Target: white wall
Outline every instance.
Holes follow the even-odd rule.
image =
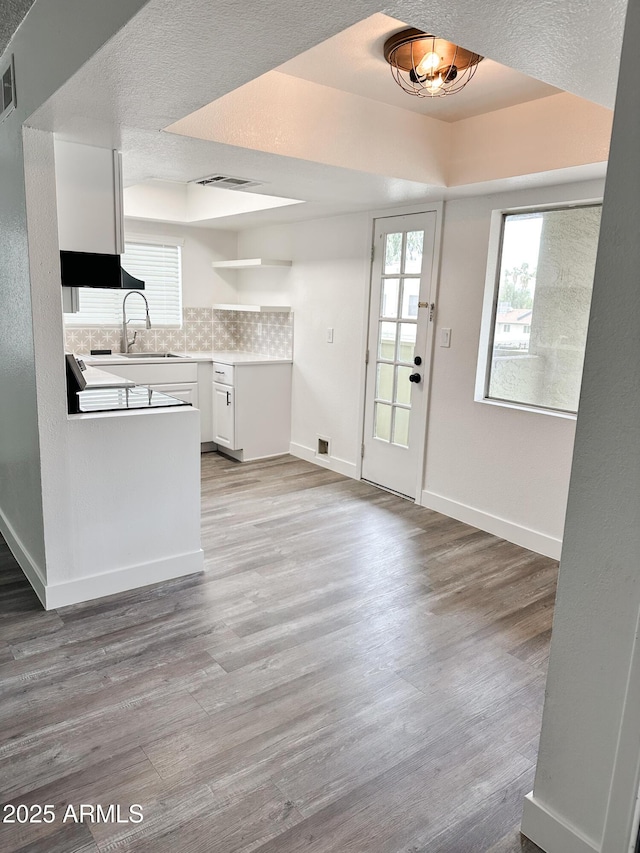
[[[66,0],[65,4],[36,4],[10,44],[4,56],[15,55],[18,108],[0,124],[0,161],[2,165],[2,191],[0,195],[0,231],[3,243],[0,271],[0,464],[0,530],[26,570],[46,572],[38,417],[45,430],[48,413],[45,405],[36,400],[36,376],[38,356],[35,352],[29,266],[37,263],[32,246],[28,246],[21,123],[57,89],[133,14],[144,4],[141,0],[124,0],[116,4],[106,4],[93,0]],[[52,31],[56,33],[56,39],[49,38]]]
[[[473,402],[492,209],[601,197],[602,181],[557,187],[450,201],[445,206],[437,326],[452,328],[451,348],[435,347],[423,503],[538,551],[558,556],[563,527],[575,426],[574,420]],[[371,221],[366,213],[239,233],[239,256],[271,255],[292,257],[291,271],[270,272],[271,281],[264,280],[264,271],[244,272],[238,289],[244,301],[290,298],[294,311],[294,368],[292,430],[292,450],[312,459],[318,434],[331,437],[334,468],[352,476],[356,474],[361,436],[361,417]],[[334,344],[326,343],[326,327],[334,327]]]
[[[346,168],[354,168],[377,174],[439,185],[445,184],[452,129],[451,124],[403,109],[276,71],[270,71],[169,126],[169,131],[228,144]],[[398,156],[398,139],[402,139],[402,156]]]
[[[225,231],[155,222],[126,218],[125,223],[125,236],[140,235],[165,236],[185,240],[182,251],[183,305],[187,307],[210,307],[215,303],[227,303],[236,301],[235,279],[238,273],[212,269],[212,261],[233,259],[237,257],[237,233],[233,231]]]
[[[533,174],[593,163],[607,163],[613,114],[610,110],[565,92],[455,122],[450,157],[448,186],[458,186],[509,177]]]
[[[265,271],[245,272],[238,290],[243,300],[280,301],[289,297],[294,313],[294,352],[292,430],[292,451],[309,459],[315,452],[318,434],[330,438],[333,468],[354,477],[361,438],[360,413],[364,363],[364,307],[367,296],[368,249],[371,238],[370,220],[365,213],[285,226],[277,226],[239,234],[239,254],[243,257],[262,256],[291,257],[293,265],[290,271],[268,271],[268,279],[264,279]],[[334,343],[326,343],[326,329],[334,328]]]
[[[59,606],[202,569],[199,533],[199,417],[193,410],[125,416],[70,419],[67,414],[53,135],[21,125],[29,113],[14,112],[0,127],[0,153],[3,165],[3,191],[0,195],[0,219],[6,250],[0,276],[0,314],[3,324],[0,340],[2,406],[0,410],[0,529],[45,606]],[[16,79],[23,111],[29,110],[65,80],[61,74],[74,71],[137,7],[136,3],[116,3],[119,13],[69,1],[52,10],[50,4],[36,4],[11,46],[16,55]],[[59,28],[54,59],[48,34],[54,25]],[[167,457],[156,450],[171,445],[177,439],[179,448]],[[145,508],[139,520],[132,524],[136,506]]]
[[[546,172],[581,165],[607,162],[612,115],[610,110],[564,92],[453,122],[444,121],[276,71],[268,72],[169,126],[171,132],[310,161],[440,186],[456,186]],[[398,139],[402,139],[402,156],[398,156]]]
[[[263,268],[255,270],[242,270],[237,273],[237,301],[242,304],[258,304],[291,306],[294,292],[294,281],[300,280],[299,274],[303,260],[297,258],[294,267]],[[296,230],[294,226],[272,226],[238,233],[238,258],[249,258],[256,257],[292,260],[294,255]]]
[[[596,850],[606,853],[627,853],[632,830],[632,817],[638,791],[640,713],[638,657],[638,615],[640,608],[640,341],[640,290],[638,286],[640,201],[639,182],[640,114],[638,107],[640,4],[632,2],[629,7],[600,236],[559,582],[538,764],[532,801],[528,801],[522,830],[551,853]]]
[[[602,182],[583,184],[450,201],[445,206],[440,283],[436,321],[438,327],[452,328],[451,348],[435,347],[423,503],[543,553],[559,556],[569,479],[575,424],[574,420],[473,402],[491,215],[493,209],[602,197]]]

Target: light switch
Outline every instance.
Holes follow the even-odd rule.
[[[334,339],[334,331],[333,327],[329,327],[328,329],[327,327],[327,335],[326,337],[327,343],[333,343]]]
[[[440,347],[450,347],[451,341],[451,328],[441,328],[441,334]]]

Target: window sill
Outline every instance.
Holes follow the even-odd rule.
[[[556,410],[502,401],[481,397],[475,397],[474,401],[478,403],[530,413],[539,414],[572,421],[576,421],[577,417],[577,413],[572,413]]]

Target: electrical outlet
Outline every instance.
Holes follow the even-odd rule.
[[[451,343],[451,328],[442,328],[441,330],[440,347],[450,347]]]
[[[327,327],[327,335],[326,337],[327,343],[333,343],[334,339],[334,329],[333,327],[329,327],[328,329]]]

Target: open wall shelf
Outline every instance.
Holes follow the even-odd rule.
[[[272,259],[255,258],[253,259],[245,259],[221,261],[216,261],[212,262],[212,267],[220,269],[252,269],[282,267],[292,267],[292,260]]]
[[[257,305],[251,304],[215,304],[211,307],[216,310],[238,311],[249,312],[260,312],[264,313],[273,312],[291,312],[291,306],[285,306]]]

